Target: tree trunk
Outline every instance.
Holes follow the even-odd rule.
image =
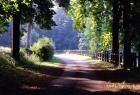
[[[30,48],[31,44],[31,36],[32,26],[30,22],[28,25],[27,37],[26,48]]]
[[[123,21],[124,35],[124,69],[128,69],[129,68],[130,70],[131,66],[130,68],[131,64],[131,59],[130,61],[131,57],[130,59],[131,55],[130,56],[131,52],[131,38],[130,31],[131,33],[130,29],[131,31],[130,26],[130,0],[123,0]]]
[[[20,14],[21,16],[20,12],[15,12],[15,14],[13,16],[13,29],[12,42],[12,55],[14,59],[19,60],[19,56],[20,42]]]
[[[113,25],[112,40],[112,61],[113,59],[112,63],[116,65],[118,65],[119,61],[119,42],[118,38],[119,28],[120,25],[119,24],[120,19],[119,6],[119,0],[114,0],[112,4],[113,4]]]

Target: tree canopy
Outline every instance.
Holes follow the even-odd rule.
[[[109,1],[103,0],[71,0],[70,5],[70,7],[68,11],[68,14],[72,16],[73,18],[75,29],[85,32],[86,35],[89,36],[90,39],[89,42],[90,49],[94,51],[92,52],[95,52],[95,50],[103,50],[111,47],[111,32],[112,14],[111,9],[112,7]]]

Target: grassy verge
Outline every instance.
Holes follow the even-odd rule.
[[[47,62],[40,62],[39,65],[49,66],[54,67],[60,67],[61,66],[61,62],[60,59],[59,59],[55,57],[53,59]]]
[[[46,87],[50,82],[51,81],[55,79],[63,73],[63,69],[60,66],[60,60],[56,58],[48,62],[36,63],[35,61],[35,64],[28,63],[24,64],[17,62],[8,54],[2,53],[0,53],[0,95],[27,95],[27,93],[31,93],[29,92],[36,93],[38,92],[31,92],[33,91],[31,90],[39,91],[45,89]],[[28,95],[32,95],[33,94],[28,94]],[[24,94],[24,92],[28,92],[26,93]]]

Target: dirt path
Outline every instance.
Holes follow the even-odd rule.
[[[62,61],[62,62],[64,65],[64,73],[57,79],[52,81],[49,86],[48,88],[49,92],[47,95],[49,94],[50,95],[93,95],[93,92],[96,92],[101,90],[102,88],[103,90],[103,86],[102,86],[104,82],[102,81],[98,81],[96,80],[96,76],[92,70],[89,65],[86,61],[81,61],[77,60],[74,58],[68,56],[60,55],[56,57],[59,57]]]

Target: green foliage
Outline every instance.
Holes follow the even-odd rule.
[[[38,55],[31,53],[33,54],[27,54],[27,53],[26,49],[22,48],[21,50],[20,48],[20,60],[22,63],[23,64],[27,64],[25,65],[29,64],[33,64],[39,62],[40,62],[40,60],[39,56],[36,56]]]
[[[6,32],[7,28],[6,25],[7,27],[7,23],[5,21],[1,20],[0,21],[0,33]]]
[[[111,48],[112,36],[113,35],[109,32],[103,32],[103,34],[101,36],[101,45],[103,46],[102,49],[102,50],[109,49]]]
[[[43,38],[39,39],[37,43],[35,43],[31,49],[33,52],[41,58],[41,60],[46,61],[47,60],[51,60],[53,56],[54,52],[54,45],[52,41],[47,38]]]
[[[14,58],[19,59],[19,52],[20,44],[19,46],[20,36],[20,25],[21,23],[25,23],[38,24],[39,27],[40,25],[40,28],[51,29],[51,26],[55,25],[55,23],[52,19],[54,13],[55,15],[55,13],[52,8],[53,8],[53,4],[52,0],[0,0],[0,11],[3,11],[1,12],[0,13],[0,21],[3,16],[5,20],[13,20],[13,40],[12,47],[13,45],[12,53]]]
[[[105,48],[110,48],[111,38],[110,34],[108,33],[112,32],[111,26],[112,24],[112,6],[109,1],[103,0],[71,0],[70,5],[71,5],[68,12],[70,16],[71,15],[73,17],[75,29],[79,30],[79,29],[84,32],[89,39],[89,50],[92,52],[96,52],[98,50],[107,49]]]
[[[21,20],[20,18],[22,24],[25,23],[29,23],[29,22],[34,24],[34,23],[39,25],[42,28],[50,29],[51,27],[51,26],[55,25],[55,23],[52,18],[55,13],[51,8],[53,7],[53,4],[51,0],[0,0],[0,21],[4,18],[5,21],[13,20],[12,19],[13,14],[17,13],[15,12],[20,12],[21,16]]]
[[[79,0],[75,1],[76,0],[71,0],[71,4],[70,2],[71,5],[69,9],[68,14],[72,16],[73,18],[74,23],[74,27],[77,31],[78,30],[80,29],[82,32],[85,27],[85,25],[84,21],[85,23],[84,18],[85,20],[83,7],[80,3],[79,5]]]

